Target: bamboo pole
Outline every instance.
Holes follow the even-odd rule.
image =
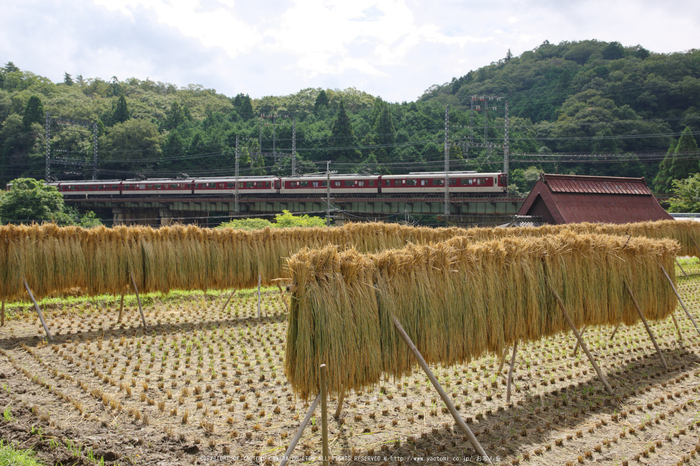
[[[580,344],[581,347],[586,354],[588,358],[604,385],[609,394],[613,395],[614,393],[612,388],[603,374],[592,355],[583,341],[568,313],[559,295],[549,282],[547,285],[554,296],[567,321]]]
[[[5,323],[5,299],[2,299],[0,314],[0,320],[1,318],[0,325],[4,327]]]
[[[393,322],[400,335],[407,345],[437,391],[448,408],[456,422],[468,438],[470,443],[487,464],[491,464],[490,457],[488,457],[476,438],[473,433],[459,415],[455,407],[444,390],[441,386],[428,366],[424,359],[407,334],[399,322],[396,317],[392,317]]]
[[[573,351],[572,356],[576,356],[577,353],[580,345],[579,344],[578,340]],[[585,324],[580,333],[582,337],[583,336],[587,328],[587,327]]]
[[[309,408],[300,426],[292,440],[281,461],[279,466],[285,466],[289,460],[291,455],[293,452],[312,416],[320,401],[321,397],[320,391],[319,393]]]
[[[675,259],[676,263],[683,274],[685,278],[688,278],[688,276],[686,272],[685,272],[677,258]]]
[[[237,290],[235,288],[228,298],[226,302],[222,308],[220,312],[224,312],[226,308],[235,294]]]
[[[618,323],[610,337],[610,339],[611,341],[614,337],[621,324],[622,323]]]
[[[258,319],[262,318],[261,317],[261,276],[259,273],[258,282],[258,296],[257,315]]]
[[[508,351],[508,347],[507,346],[504,350],[502,355],[501,356],[499,366],[497,373],[501,374],[502,370],[504,366]]]
[[[627,291],[630,296],[637,311],[649,335],[656,350],[659,355],[666,370],[668,371],[668,365],[666,360],[659,346],[658,345],[654,335],[645,318],[640,307],[627,282],[625,282],[625,286]]]
[[[33,303],[42,325],[46,333],[49,342],[52,338],[40,308],[31,290],[25,278],[23,278],[24,285]],[[4,300],[3,303],[4,305]]]
[[[279,282],[276,282],[276,284],[279,290],[280,294],[280,298],[288,313],[289,311],[289,306],[284,298],[284,292]]]
[[[341,414],[345,395],[345,391],[341,391],[338,398],[338,403],[337,408],[334,414],[334,419],[339,419]]]
[[[698,251],[699,255],[700,254],[700,247],[692,235],[689,235],[695,246]]]
[[[320,368],[321,412],[322,436],[322,462],[323,466],[329,466],[329,456],[328,433],[327,399],[327,368],[325,364],[321,364]]]
[[[507,393],[506,402],[509,403],[511,396],[511,385],[512,383],[514,366],[518,341],[514,343],[513,351],[510,363],[507,385]]]
[[[679,338],[679,341],[682,341],[682,334],[677,321],[674,314],[671,314],[672,319],[677,330]]]
[[[144,314],[142,308],[140,297],[133,272],[131,275],[132,282],[137,299],[138,306],[140,314],[141,315],[143,328],[145,333],[147,329],[147,327]]]
[[[699,334],[700,334],[700,328],[698,328],[698,325],[692,316],[689,312],[679,294],[673,282],[661,263],[660,266],[665,276],[669,282],[677,298],[680,303],[686,314],[694,324]]]
[[[120,323],[122,319],[123,308],[124,300],[124,291],[122,291],[121,295],[119,311],[118,318],[117,322]]]

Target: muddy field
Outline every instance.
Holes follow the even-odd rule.
[[[144,309],[149,328],[144,335],[135,301],[128,299],[121,324],[117,322],[118,299],[72,300],[74,304],[50,302],[43,311],[55,338],[47,345],[39,319],[28,305],[10,315],[0,333],[0,405],[3,409],[0,437],[23,448],[32,448],[46,464],[278,464],[306,412],[307,404],[295,396],[283,375],[286,329],[286,307],[275,288],[262,293],[262,317],[257,319],[257,296],[250,292],[236,295],[222,312],[228,294],[150,297]],[[583,336],[615,390],[615,396],[608,395],[582,351],[573,354],[575,342],[572,332],[518,346],[512,401],[505,403],[507,365],[498,374],[499,354],[461,365],[435,368],[436,375],[483,446],[497,464],[559,465],[564,464],[700,464],[700,384],[700,336],[681,308],[675,314],[683,337],[681,341],[672,320],[651,324],[670,368],[666,372],[642,324],[620,328],[611,341],[612,327],[588,328]],[[340,418],[330,421],[330,448],[335,464],[472,464],[479,460],[423,373],[416,369],[411,377],[385,381],[372,390],[347,394]],[[317,463],[321,441],[320,408],[298,446],[291,464]],[[691,278],[679,277],[680,291],[696,320],[700,321],[700,266],[686,268]],[[332,397],[328,405],[332,416],[338,401]]]

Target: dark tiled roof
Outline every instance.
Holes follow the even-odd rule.
[[[542,179],[550,188],[552,192],[559,193],[613,194],[640,195],[652,195],[651,191],[646,184],[644,178],[601,177],[568,175],[559,175],[543,174]]]
[[[526,199],[518,214],[528,216],[537,215],[542,217],[545,222],[557,224],[586,222],[607,223],[625,223],[672,219],[670,215],[662,209],[643,178],[604,177],[542,174],[540,179]]]

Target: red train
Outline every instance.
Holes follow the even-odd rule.
[[[78,196],[86,197],[176,195],[236,195],[236,177],[217,177],[211,178],[127,180],[65,181],[49,183],[57,188],[65,197]],[[333,194],[355,194],[360,195],[383,194],[415,194],[444,193],[445,172],[422,172],[399,175],[374,175],[338,174],[330,176],[330,189]],[[295,177],[276,177],[266,176],[238,178],[238,195],[299,195],[318,194],[322,197],[326,192],[328,179],[326,175],[306,175]],[[449,192],[455,194],[497,194],[507,192],[507,174],[501,173],[449,172]]]

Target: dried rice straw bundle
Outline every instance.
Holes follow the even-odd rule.
[[[576,326],[627,323],[636,323],[638,315],[625,289],[625,282],[631,286],[648,319],[663,319],[674,311],[676,303],[670,287],[659,270],[660,263],[670,270],[679,247],[675,241],[603,235],[579,234],[566,231],[556,235],[537,237],[511,237],[479,243],[460,237],[432,245],[410,245],[402,249],[364,255],[352,250],[341,252],[335,247],[327,247],[317,251],[305,250],[289,259],[288,265],[293,281],[285,366],[287,376],[295,390],[303,397],[313,396],[318,390],[318,367],[325,362],[329,369],[329,389],[338,392],[375,384],[383,372],[398,377],[413,370],[414,359],[394,328],[392,317],[397,317],[427,362],[449,365],[470,360],[489,352],[500,354],[505,347],[521,340],[534,340],[570,329],[548,288],[549,283],[561,295]]]

